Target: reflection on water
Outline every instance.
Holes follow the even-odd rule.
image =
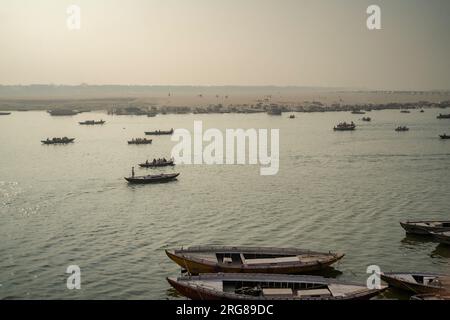
[[[450,258],[450,246],[445,244],[440,244],[432,251],[430,256],[433,258],[436,257]]]
[[[378,265],[384,271],[448,272],[450,265],[448,250],[427,238],[406,237],[398,221],[409,219],[449,219],[448,202],[450,155],[450,141],[441,141],[437,135],[448,130],[448,122],[436,120],[437,109],[422,113],[400,114],[397,110],[375,112],[370,123],[362,123],[356,115],[345,112],[298,114],[294,120],[287,117],[271,117],[265,114],[167,115],[154,117],[112,116],[95,113],[55,118],[44,112],[14,112],[6,118],[0,118],[0,258],[0,280],[0,298],[129,299],[163,299],[176,297],[165,278],[179,275],[179,268],[166,257],[164,249],[189,245],[213,244],[297,247],[320,251],[338,251],[346,254],[329,277],[366,282],[368,265]],[[235,166],[179,165],[156,172],[176,171],[182,173],[176,182],[158,185],[129,186],[124,179],[134,165],[137,175],[150,172],[135,166],[147,159],[169,157],[173,144],[168,136],[155,137],[152,145],[135,148],[126,142],[134,137],[142,137],[146,130],[172,128],[193,129],[193,120],[203,120],[204,129],[255,128],[280,129],[280,172],[274,176],[259,176],[259,166]],[[65,289],[66,269],[69,264],[80,265],[83,289],[76,292]],[[75,144],[56,147],[41,146],[40,140],[52,136],[76,137]],[[342,120],[358,123],[356,132],[333,132],[332,127]],[[78,121],[99,118],[108,121],[103,126],[88,128],[78,125]],[[409,126],[411,131],[400,135],[393,130],[399,122]],[[388,291],[388,297],[405,298],[402,294]]]

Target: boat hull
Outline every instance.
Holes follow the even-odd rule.
[[[432,232],[432,235],[435,240],[442,244],[449,245],[450,245],[450,235],[449,235],[442,233],[436,232]],[[449,233],[448,231],[447,233]]]
[[[314,262],[307,264],[285,264],[253,266],[249,266],[241,264],[237,265],[228,265],[221,263],[215,263],[207,261],[204,261],[168,250],[166,250],[166,253],[169,258],[181,267],[185,269],[191,274],[214,273],[254,273],[277,274],[301,274],[318,271],[329,268],[333,264],[343,258],[345,254],[336,254],[325,261],[321,261],[320,263]]]
[[[174,278],[166,278],[170,285],[182,295],[193,300],[241,300],[248,301],[293,300],[363,300],[369,299],[377,295],[386,289],[388,287],[383,287],[379,289],[368,289],[366,288],[345,296],[333,297],[334,296],[322,297],[309,297],[305,298],[290,296],[292,297],[275,297],[255,296],[233,293],[235,292],[227,292],[199,285],[194,282],[186,281],[187,279]],[[272,275],[259,274],[258,276],[264,278],[265,277],[269,277]],[[226,280],[227,276],[218,274],[217,277],[219,280],[222,276]],[[323,285],[326,285],[326,279],[322,278]],[[245,276],[241,276],[243,281],[247,280]],[[191,278],[195,280],[200,277],[194,277]],[[233,277],[233,274],[228,274]],[[294,283],[296,281],[290,281]]]
[[[430,226],[418,225],[416,224],[420,222],[400,222],[400,224],[406,232],[406,233],[410,234],[423,235],[430,235],[430,232],[439,232],[450,231],[450,227],[436,227]],[[448,223],[450,222],[445,221]]]
[[[145,179],[137,177],[135,178],[131,177],[127,177],[123,178],[129,183],[134,184],[144,184],[163,183],[173,181],[179,176],[179,173],[175,174],[168,175],[160,178]]]
[[[400,274],[394,274],[382,273],[380,278],[391,286],[405,291],[409,291],[418,294],[444,293],[448,291],[443,288],[439,287],[435,287],[419,283],[415,283],[402,279],[397,276]],[[428,276],[438,276],[436,275],[430,275]]]

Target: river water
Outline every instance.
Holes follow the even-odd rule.
[[[343,112],[297,114],[296,119],[258,114],[159,115],[155,117],[110,116],[105,113],[85,113],[70,117],[53,117],[42,111],[16,112],[0,118],[0,298],[19,299],[167,299],[179,298],[166,282],[165,277],[179,274],[179,268],[165,256],[164,249],[191,245],[212,244],[298,247],[325,251],[332,250],[345,252],[346,256],[336,267],[339,278],[365,282],[367,266],[376,264],[384,271],[419,271],[448,272],[450,265],[450,249],[426,239],[407,236],[397,222],[407,219],[449,219],[450,159],[450,140],[440,140],[438,135],[450,131],[450,120],[435,119],[440,109],[426,109],[424,113],[401,114],[398,110],[372,111],[370,124],[359,121],[362,116]],[[126,141],[134,137],[142,137],[145,130],[183,128],[192,130],[194,120],[202,120],[204,128],[280,128],[280,169],[276,176],[260,176],[258,165],[179,165],[172,169],[136,169],[136,173],[177,171],[181,173],[178,181],[159,185],[130,186],[122,177],[129,175],[132,166],[149,158],[168,157],[174,144],[168,136],[154,137],[153,145],[129,146]],[[65,270],[70,264],[81,267],[81,290],[67,290]],[[55,136],[76,137],[75,144],[63,146],[43,146],[39,140]],[[332,127],[342,120],[358,123],[355,132],[333,132]],[[107,121],[104,126],[79,126],[78,121],[101,118]],[[409,125],[410,132],[393,132],[397,125]],[[404,297],[393,291],[385,293],[387,297]]]

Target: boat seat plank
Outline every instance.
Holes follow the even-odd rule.
[[[243,262],[248,265],[267,264],[282,263],[295,262],[299,262],[299,258],[297,256],[295,257],[287,257],[269,258],[265,258],[249,259],[245,259]]]
[[[331,284],[327,287],[333,296],[334,297],[344,297],[348,294],[351,294],[359,291],[366,289],[362,286],[344,285],[336,284]]]
[[[310,290],[298,290],[297,293],[297,297],[320,296],[322,297],[327,296],[331,296],[331,292],[327,289],[312,289]]]
[[[263,295],[267,297],[292,297],[293,295],[293,290],[290,288],[264,288],[263,291]]]

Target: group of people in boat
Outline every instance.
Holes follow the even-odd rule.
[[[395,131],[407,131],[410,129],[406,126],[400,126],[396,128]]]
[[[146,160],[145,164],[148,165],[152,164],[153,165],[166,164],[164,163],[170,162],[164,157],[162,158],[155,159],[154,157],[153,161],[149,162],[149,160]]]
[[[65,143],[69,143],[74,141],[74,138],[63,137],[61,138],[55,137],[51,139],[49,138],[48,138],[42,142],[46,144],[56,144],[61,143],[61,144]]]
[[[339,123],[334,129],[337,130],[351,130],[356,128],[356,126],[352,120],[350,123],[344,122]]]
[[[132,138],[132,140],[127,143],[132,144],[148,144],[152,142],[152,139],[142,138]]]

